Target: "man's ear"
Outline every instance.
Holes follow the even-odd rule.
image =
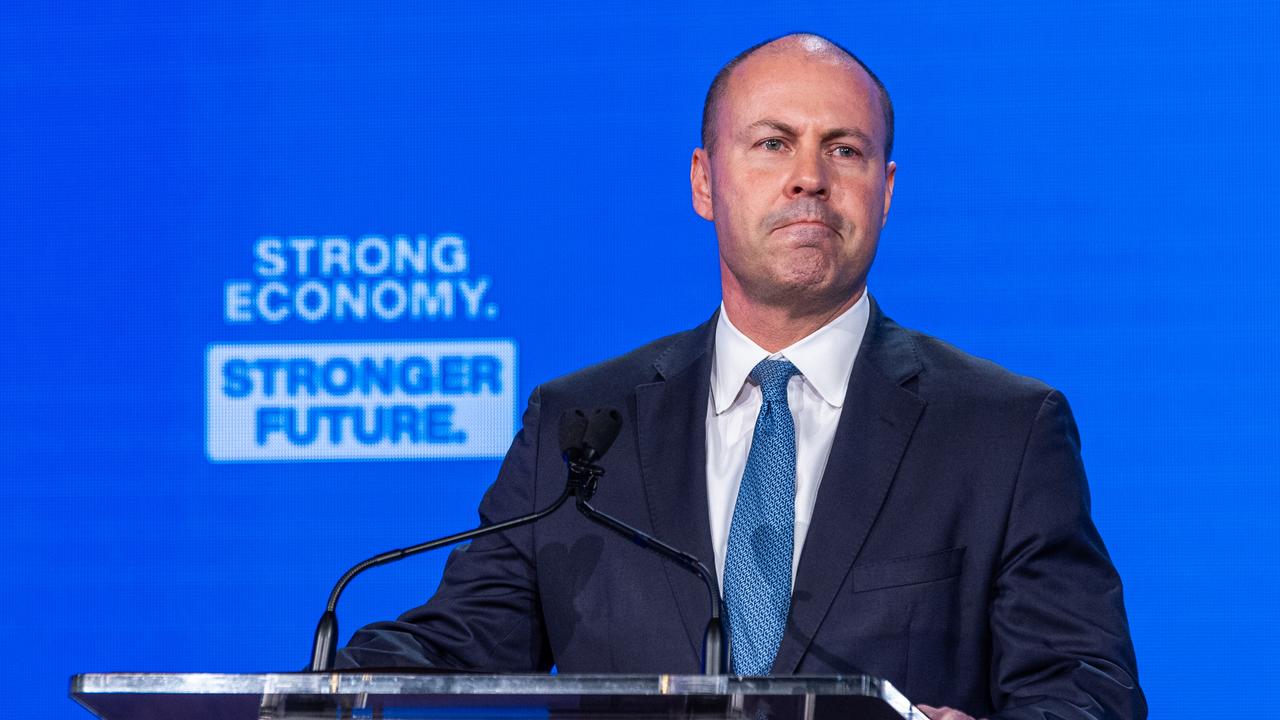
[[[712,198],[709,156],[704,148],[696,148],[692,154],[690,176],[693,208],[698,215],[709,221],[714,221],[714,216]]]
[[[886,175],[882,223],[882,230],[886,223],[892,199],[896,172],[896,163],[890,161],[886,167]]]

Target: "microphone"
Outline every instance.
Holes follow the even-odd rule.
[[[596,409],[589,418],[580,410],[567,411],[561,418],[560,435],[563,456],[570,469],[570,485],[575,487],[576,507],[590,520],[624,537],[639,546],[653,551],[699,577],[707,588],[711,605],[710,618],[704,636],[702,666],[705,675],[722,675],[727,673],[730,653],[729,637],[723,625],[724,608],[711,573],[703,563],[692,555],[675,548],[650,535],[592,507],[589,502],[594,495],[604,470],[593,463],[608,450],[621,430],[622,418],[617,409]]]
[[[576,495],[585,483],[593,483],[603,471],[592,463],[599,459],[613,442],[621,423],[620,417],[615,418],[615,426],[610,432],[605,425],[598,425],[594,431],[590,428],[587,416],[579,409],[565,412],[560,418],[559,435],[562,454],[570,465],[571,471],[562,494],[547,507],[536,512],[499,523],[461,532],[405,548],[389,551],[362,561],[345,572],[332,589],[326,608],[317,625],[313,642],[310,670],[316,672],[331,671],[336,656],[338,631],[336,607],[342,592],[357,575],[373,567],[390,563],[410,556],[532,523],[555,512],[571,497]],[[575,465],[580,469],[574,473]]]
[[[585,493],[588,498],[593,495],[600,476],[604,475],[604,470],[594,463],[611,447],[621,428],[621,415],[614,409],[596,409],[590,418],[582,409],[565,410],[560,419],[559,434],[562,456],[569,469],[568,485],[573,488],[574,494]]]

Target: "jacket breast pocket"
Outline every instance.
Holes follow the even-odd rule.
[[[934,552],[854,565],[852,569],[853,592],[860,592],[933,582],[950,578],[960,574],[966,547],[962,546]]]

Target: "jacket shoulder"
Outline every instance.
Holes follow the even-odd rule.
[[[1016,373],[990,360],[976,356],[960,349],[949,343],[918,331],[903,329],[908,335],[922,368],[919,378],[917,390],[926,400],[966,403],[976,407],[1032,405],[1037,408],[1050,395],[1056,393],[1055,389],[1040,379]]]
[[[600,404],[606,399],[615,399],[633,392],[637,385],[661,380],[663,362],[673,357],[697,353],[706,325],[662,337],[621,355],[559,377],[541,384],[540,388],[544,401],[549,398]]]

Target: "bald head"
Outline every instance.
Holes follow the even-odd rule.
[[[876,75],[858,58],[851,52],[833,41],[820,35],[809,33],[793,33],[759,43],[745,50],[731,60],[718,71],[707,93],[704,105],[701,130],[702,144],[709,154],[713,152],[716,139],[716,118],[720,103],[728,89],[730,79],[737,67],[745,61],[758,54],[797,54],[817,61],[846,64],[866,74],[878,92],[878,100],[883,113],[885,128],[884,158],[887,163],[891,156],[894,138],[894,119],[892,103],[885,87]]]

